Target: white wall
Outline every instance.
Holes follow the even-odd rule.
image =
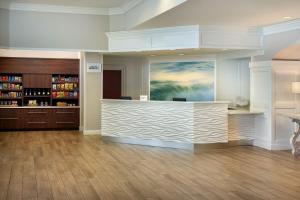
[[[272,149],[279,150],[291,148],[289,141],[289,139],[294,131],[294,125],[289,117],[282,116],[282,113],[299,113],[299,101],[300,97],[299,94],[293,94],[291,88],[292,82],[296,81],[300,81],[300,61],[272,61],[273,75],[273,114]]]
[[[144,67],[146,63],[146,58],[142,57],[137,57],[115,56],[104,56],[103,63],[104,61],[104,69],[122,69],[124,74],[123,79],[124,77],[123,86],[123,93],[122,95],[126,96],[130,96],[134,99],[139,99],[139,96],[143,94],[148,94],[148,90],[144,91],[144,82],[143,77],[145,72],[144,71]]]
[[[1,9],[0,7],[0,47],[7,47],[9,43],[9,11],[4,9]]]
[[[230,101],[234,103],[237,97],[242,97],[243,99],[250,100],[250,70],[249,68],[250,58],[244,58],[242,59],[217,59],[217,100],[223,100]]]
[[[252,62],[250,65],[250,110],[259,111],[265,112],[263,113],[265,114],[256,116],[255,121],[255,126],[254,145],[271,150],[271,143],[272,133],[271,135],[272,127],[272,62]]]
[[[299,112],[299,94],[292,94],[291,87],[293,81],[300,81],[300,61],[262,61],[260,62],[251,62],[251,109],[256,110],[264,110],[264,115],[257,117],[255,122],[256,128],[254,145],[262,147],[271,150],[283,150],[290,149],[289,139],[294,131],[294,126],[291,119],[281,114]]]
[[[33,12],[23,11],[9,11],[10,40],[9,45],[10,47],[25,48],[57,49],[71,49],[94,50],[98,50],[107,49],[108,42],[105,33],[109,28],[108,16],[74,14],[52,13]]]

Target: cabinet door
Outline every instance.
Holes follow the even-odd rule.
[[[68,108],[66,109],[60,108],[56,109],[54,109],[53,122],[52,120],[53,126],[54,128],[63,129],[78,129],[79,127],[79,109],[75,108]]]
[[[23,87],[26,88],[51,88],[51,75],[47,74],[24,74],[23,77]]]
[[[24,109],[24,128],[27,129],[46,129],[51,128],[50,120],[51,114],[51,109],[47,109],[46,108],[42,109]]]
[[[20,128],[21,128],[22,124],[22,118],[21,120],[22,114],[22,110],[21,109],[17,109],[13,108],[12,109],[8,108],[1,108],[0,111],[0,130],[16,130]]]

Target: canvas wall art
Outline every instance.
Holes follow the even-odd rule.
[[[150,99],[153,100],[170,101],[174,98],[185,98],[189,101],[214,101],[215,97],[215,90],[214,92],[215,84],[215,61],[196,61],[194,62],[172,62],[152,63],[150,67]]]

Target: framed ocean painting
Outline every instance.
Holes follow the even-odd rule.
[[[150,100],[170,101],[174,98],[185,98],[189,101],[215,101],[215,61],[186,61],[184,62],[171,62],[151,63],[150,68]]]

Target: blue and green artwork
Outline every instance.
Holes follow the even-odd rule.
[[[153,100],[171,101],[174,98],[185,98],[189,101],[214,101],[214,97],[215,71],[215,61],[196,61],[194,62],[174,62],[152,63],[150,69],[150,99]]]

